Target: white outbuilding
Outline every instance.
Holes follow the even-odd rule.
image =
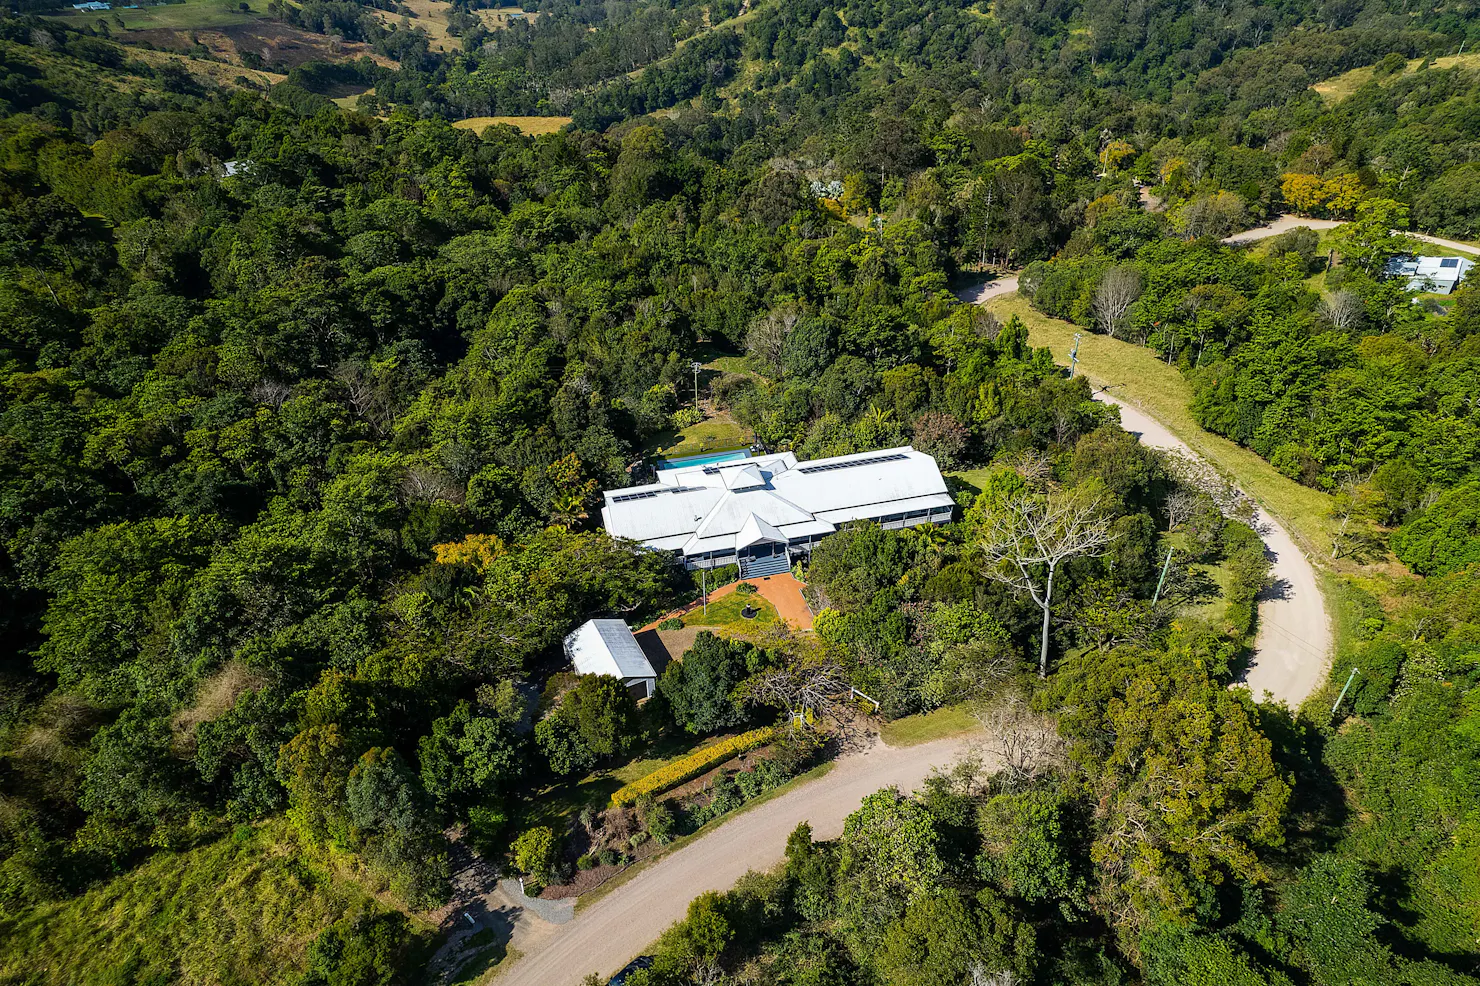
[[[564,638],[564,651],[578,673],[606,675],[619,678],[636,699],[650,698],[655,692],[657,674],[631,630],[624,621],[615,619],[592,619]]]

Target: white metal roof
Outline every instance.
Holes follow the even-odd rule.
[[[832,532],[837,524],[857,519],[953,506],[934,458],[909,446],[801,462],[790,452],[685,469],[665,470],[657,483],[604,493],[603,523],[612,535],[636,539],[657,550],[680,550],[687,555],[735,550],[763,540],[782,541]]]
[[[564,650],[579,673],[607,675],[623,679],[656,677],[656,673],[625,621],[613,619],[592,619],[564,638]]]
[[[1388,263],[1385,271],[1389,277],[1400,277],[1408,279],[1408,290],[1449,293],[1461,282],[1475,264],[1467,258],[1456,257],[1407,256],[1392,258]]]

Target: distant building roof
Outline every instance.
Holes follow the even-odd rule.
[[[654,679],[657,674],[625,621],[616,619],[592,619],[564,638],[564,650],[579,673],[607,675],[625,680],[632,679]]]
[[[791,452],[661,471],[653,484],[606,492],[602,518],[610,534],[635,539],[654,549],[680,551],[686,556],[729,553],[765,541],[791,544],[832,532],[840,523],[908,514],[919,516],[954,506],[934,459],[910,446],[801,462]]]
[[[1473,261],[1462,257],[1398,256],[1389,260],[1384,273],[1390,278],[1407,279],[1407,289],[1414,291],[1448,294],[1455,290],[1474,265]]]

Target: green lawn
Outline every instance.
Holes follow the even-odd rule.
[[[684,626],[724,626],[729,624],[756,625],[774,623],[777,619],[777,613],[774,606],[758,594],[742,595],[736,591],[709,602],[706,614],[702,606],[683,616]],[[755,608],[759,614],[752,620],[745,620],[741,615],[741,610],[748,604]]]
[[[661,439],[667,444],[659,447],[658,454],[668,458],[677,458],[706,452],[748,448],[753,440],[752,434],[727,415],[722,415],[698,423]]]
[[[1161,361],[1152,350],[1085,330],[1041,314],[1018,294],[995,298],[986,306],[1003,318],[1016,313],[1028,327],[1031,345],[1050,348],[1056,360],[1064,364],[1075,332],[1083,332],[1079,353],[1079,367],[1097,387],[1113,384],[1112,394],[1145,410],[1262,505],[1264,510],[1281,521],[1312,558],[1327,558],[1331,548],[1330,496],[1289,480],[1251,450],[1204,431],[1195,421],[1189,407],[1192,395],[1190,384],[1178,369]]]
[[[885,743],[892,747],[906,747],[980,730],[982,725],[974,718],[975,706],[969,702],[957,705],[944,707],[927,713],[901,718],[885,724],[880,731]]]

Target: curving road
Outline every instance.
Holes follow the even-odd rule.
[[[1260,526],[1270,563],[1274,587],[1259,597],[1258,630],[1249,667],[1238,683],[1247,685],[1257,700],[1266,695],[1295,709],[1326,680],[1331,646],[1330,623],[1313,566],[1281,525],[1265,515]],[[1099,391],[1094,399],[1119,407],[1123,426],[1150,447],[1173,451],[1195,458],[1190,448],[1146,412]]]
[[[1222,242],[1232,245],[1248,244],[1271,237],[1298,227],[1307,227],[1317,231],[1328,230],[1345,224],[1346,220],[1329,220],[1305,218],[1291,214],[1284,214],[1272,223],[1241,232],[1225,238]],[[1480,253],[1480,246],[1406,230],[1393,231],[1423,242],[1471,254]]]
[[[867,795],[892,784],[907,792],[919,788],[934,766],[944,766],[972,744],[969,738],[953,738],[896,750],[879,743],[841,758],[829,773],[745,812],[650,867],[577,914],[573,921],[560,927],[531,928],[521,935],[519,920],[510,946],[522,956],[497,974],[494,986],[573,986],[593,971],[604,978],[615,973],[685,914],[690,901],[703,892],[729,890],[747,871],[768,869],[783,858],[786,839],[800,822],[809,821],[816,839],[838,838],[845,819]]]
[[[1271,561],[1272,588],[1259,598],[1259,623],[1250,664],[1237,683],[1246,685],[1257,699],[1268,697],[1296,708],[1326,680],[1331,648],[1330,621],[1313,566],[1281,524],[1266,516],[1261,526],[1267,554]],[[1150,447],[1174,451],[1192,458],[1198,458],[1186,444],[1147,413],[1099,390],[1094,399],[1120,407],[1122,425]],[[1324,230],[1340,225],[1340,221],[1308,219],[1287,214],[1272,224],[1232,236],[1224,241],[1235,245],[1271,237],[1301,225]],[[1019,278],[1010,275],[965,288],[957,293],[963,301],[980,304],[1016,289]],[[1422,235],[1428,242],[1453,243]],[[1101,381],[1101,385],[1114,385],[1115,381]]]

